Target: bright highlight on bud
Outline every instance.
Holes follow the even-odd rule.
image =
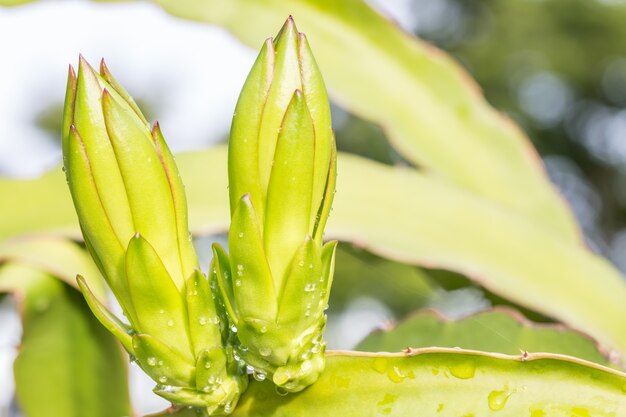
[[[329,214],[334,192],[336,172],[335,144],[331,126],[330,108],[324,84],[305,36],[297,31],[293,20],[289,18],[275,39],[265,42],[241,92],[233,121],[229,146],[229,183],[231,211],[231,226],[229,234],[230,257],[218,246],[213,247],[219,286],[230,318],[235,326],[240,344],[238,353],[256,375],[262,378],[269,375],[277,386],[287,391],[299,391],[316,381],[324,366],[324,342],[322,338],[326,320],[324,312],[332,280],[336,242],[322,243],[323,231]]]
[[[247,376],[233,356],[228,340],[230,333],[225,315],[219,310],[211,291],[216,279],[214,273],[207,279],[198,269],[198,262],[188,229],[186,198],[176,165],[157,124],[151,128],[130,96],[114,79],[102,61],[99,74],[81,57],[77,76],[70,66],[66,98],[63,135],[64,169],[87,247],[124,311],[130,325],[123,324],[97,300],[79,276],[79,284],[92,310],[105,327],[114,334],[147,374],[157,382],[155,392],[177,404],[204,408],[210,415],[229,414],[247,385]]]

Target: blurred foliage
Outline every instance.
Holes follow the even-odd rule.
[[[471,73],[483,90],[490,103],[513,118],[530,136],[539,152],[550,160],[559,155],[560,164],[548,165],[548,172],[572,205],[592,248],[611,256],[609,245],[616,233],[626,227],[626,201],[623,190],[626,186],[626,64],[626,2],[618,0],[410,0],[411,15],[402,22],[420,36],[455,56]],[[391,146],[381,147],[380,131],[364,126],[365,122],[351,118],[337,130],[338,146],[347,151],[354,151],[370,157],[375,148],[379,161],[389,160]],[[371,141],[377,145],[363,150],[357,145]]]
[[[626,3],[617,1],[561,0],[539,1],[511,0],[455,1],[452,7],[462,9],[464,34],[455,40],[444,37],[436,30],[429,33],[417,30],[419,35],[431,39],[460,59],[482,87],[489,101],[497,108],[509,113],[527,132],[542,155],[564,155],[582,169],[583,174],[600,195],[602,203],[599,215],[599,238],[607,238],[626,225],[626,206],[616,198],[616,189],[624,185],[618,173],[625,168],[626,154],[615,155],[613,160],[598,149],[606,140],[605,149],[618,146],[612,142],[626,140],[626,127],[622,126],[621,132],[606,132],[606,126],[611,120],[594,117],[599,112],[610,113],[626,107]],[[593,230],[587,230],[592,240],[596,237]],[[604,122],[605,126],[592,125]]]
[[[351,300],[361,297],[368,297],[377,299],[386,305],[397,317],[401,317],[418,308],[429,306],[432,299],[438,296],[437,290],[439,287],[427,273],[417,267],[388,260],[377,256],[344,243],[338,246],[336,257],[335,275],[329,303],[332,311],[342,311]]]
[[[434,311],[424,310],[414,314],[394,327],[372,333],[357,346],[355,350],[373,352],[397,352],[409,348],[436,347],[460,348],[516,355],[522,352],[548,352],[564,354],[606,365],[610,364],[592,339],[583,334],[560,325],[541,325],[531,322],[514,310],[501,308],[479,313],[460,320],[450,320]]]

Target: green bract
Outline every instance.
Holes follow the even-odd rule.
[[[208,280],[198,269],[198,262],[188,229],[186,199],[174,160],[156,124],[151,128],[132,99],[113,78],[103,63],[98,75],[81,56],[77,77],[70,67],[65,109],[63,139],[64,169],[87,247],[120,304],[131,325],[123,324],[99,302],[79,276],[79,284],[93,312],[108,330],[114,334],[147,374],[157,382],[156,393],[178,404],[206,408],[209,414],[230,413],[247,383],[247,377],[233,357],[227,342],[229,330],[216,305],[210,286],[215,279],[214,275]]]
[[[293,392],[299,391],[316,381],[324,366],[325,343],[322,338],[326,320],[324,313],[332,280],[336,242],[322,243],[323,230],[329,214],[334,192],[336,173],[336,154],[327,95],[323,81],[304,34],[298,33],[293,20],[289,18],[275,39],[266,41],[246,81],[238,101],[232,126],[229,147],[229,186],[231,210],[231,225],[229,235],[230,257],[218,246],[213,247],[219,287],[228,313],[241,344],[236,350],[257,378],[269,376],[280,389]]]

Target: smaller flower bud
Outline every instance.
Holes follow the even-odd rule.
[[[332,279],[336,241],[322,245],[323,231],[329,214],[334,192],[336,172],[335,144],[331,128],[330,110],[325,87],[305,36],[298,32],[291,16],[276,37],[265,42],[241,92],[232,125],[229,147],[229,171],[231,215],[231,226],[229,234],[230,257],[218,246],[214,247],[219,287],[240,341],[239,354],[255,371],[270,376],[276,385],[287,391],[299,391],[316,381],[324,366],[325,343],[322,337],[326,321],[325,311]]]

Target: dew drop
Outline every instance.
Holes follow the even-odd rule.
[[[263,346],[259,348],[259,353],[261,356],[266,357],[270,356],[272,352],[271,348],[267,346]]]
[[[277,385],[275,389],[277,394],[281,396],[285,396],[289,393],[286,390],[278,386]]]
[[[393,366],[387,373],[388,378],[393,382],[396,383],[400,383],[404,381],[407,377],[407,375],[400,370],[397,366]]]
[[[162,383],[166,383],[167,381],[167,377],[163,376],[159,377],[159,382]]]
[[[316,288],[316,284],[314,283],[307,283],[305,286],[304,291],[307,292],[311,292],[315,290]]]
[[[264,324],[260,329],[260,333],[265,334],[267,332],[267,328]]]
[[[200,317],[199,319],[199,323],[202,327],[203,326],[207,324],[207,320],[206,317]]]
[[[242,283],[240,279],[236,279],[235,281],[235,285],[238,287],[240,287]]]
[[[160,309],[159,312],[160,314],[164,314],[165,312],[165,310],[164,309]]]
[[[238,330],[236,326],[233,323],[230,328],[233,333],[237,333]]]
[[[249,365],[246,366],[246,371],[249,373],[254,373],[255,369],[253,366]]]
[[[469,379],[474,377],[475,373],[475,367],[474,363],[470,361],[466,361],[450,367],[450,373],[457,378],[462,379]]]
[[[311,263],[308,265],[309,269],[313,269],[313,264]]]
[[[206,369],[210,369],[212,365],[211,361],[207,360],[206,359],[204,366]]]
[[[508,389],[504,389],[506,390],[500,391],[495,390],[491,392],[488,396],[488,405],[491,410],[496,411],[502,410],[505,406],[507,401],[512,393]]]
[[[257,371],[255,370],[252,375],[253,375],[254,379],[258,381],[264,381],[266,378],[266,374],[260,371]]]
[[[158,366],[161,366],[165,363],[161,360],[158,361]]]
[[[301,371],[306,373],[312,369],[312,365],[311,361],[307,360],[305,360],[300,366]]]
[[[170,319],[171,320],[168,320],[167,324],[169,327],[173,327],[174,325],[174,321]]]
[[[304,261],[299,261],[298,265],[301,267],[305,266],[304,265]]]
[[[147,360],[148,365],[151,366],[155,366],[157,363],[157,359],[154,357],[149,357]]]
[[[238,235],[239,238],[243,238],[244,237],[244,233],[243,232],[239,232]]]
[[[384,399],[377,403],[377,405],[382,406],[387,406],[393,404],[398,398],[398,396],[396,395],[389,394],[385,394]]]
[[[387,369],[388,363],[387,359],[383,357],[376,357],[373,362],[372,364],[372,368],[377,372],[383,374],[381,373],[385,373]]]

